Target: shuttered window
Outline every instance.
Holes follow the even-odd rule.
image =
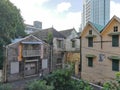
[[[62,48],[62,44],[63,44],[62,40],[57,40],[57,46],[58,48]]]
[[[93,67],[93,59],[94,58],[90,57],[88,59],[88,65],[89,67]]]
[[[112,46],[114,47],[118,47],[119,45],[119,35],[113,35],[112,38]]]
[[[112,59],[112,70],[115,71],[119,71],[119,60],[116,60]]]
[[[75,48],[75,41],[72,41],[72,48]]]
[[[88,47],[93,47],[93,37],[89,37],[88,40]]]

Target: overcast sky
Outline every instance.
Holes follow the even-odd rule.
[[[73,27],[78,31],[79,28],[81,23],[81,19],[82,5],[82,0],[10,0],[16,7],[17,5],[17,8],[21,10],[21,15],[23,16],[23,20],[24,18],[26,24],[28,24],[32,25],[33,23],[33,21],[41,21],[43,25],[43,28],[48,28],[53,26],[55,29],[59,30],[63,30],[71,28],[73,28]],[[110,16],[111,18],[114,14],[115,15],[119,17],[120,17],[120,10],[119,12],[120,6],[120,0],[111,0],[110,8],[110,12],[111,12]]]

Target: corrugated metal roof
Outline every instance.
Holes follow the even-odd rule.
[[[24,38],[17,38],[13,40],[10,41],[13,43],[15,43],[20,41]]]
[[[42,44],[42,42],[20,42],[23,44]]]

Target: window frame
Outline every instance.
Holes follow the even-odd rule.
[[[88,67],[93,67],[93,57],[88,57]]]
[[[116,60],[112,59],[112,71],[119,71],[119,60]]]
[[[114,32],[118,32],[118,26],[114,26],[113,32],[114,30]]]
[[[92,35],[92,30],[89,30],[89,35]]]
[[[75,48],[76,44],[75,46],[75,40],[70,41],[72,42],[72,48]]]
[[[119,35],[112,35],[112,47],[119,47]],[[117,39],[117,40],[114,39],[118,38]]]
[[[93,47],[93,37],[89,37],[88,40],[88,47]]]
[[[62,40],[57,40],[57,48],[62,48]]]

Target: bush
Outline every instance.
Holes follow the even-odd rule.
[[[46,81],[40,80],[36,81],[38,80],[36,80],[32,82],[27,85],[27,90],[53,90],[54,87],[51,85],[46,85]]]
[[[54,72],[50,75],[49,75],[43,79],[46,80],[48,85],[50,85],[52,83],[55,88],[53,89],[56,90],[93,90],[91,86],[86,82],[82,80],[78,80],[80,81],[72,79],[71,77],[72,73],[71,70],[65,69],[60,69],[62,70],[58,70]]]
[[[116,73],[116,79],[114,81],[106,82],[103,87],[104,87],[103,90],[120,90],[120,72]]]
[[[0,90],[12,90],[12,86],[11,86],[8,84],[1,84],[0,82]]]

